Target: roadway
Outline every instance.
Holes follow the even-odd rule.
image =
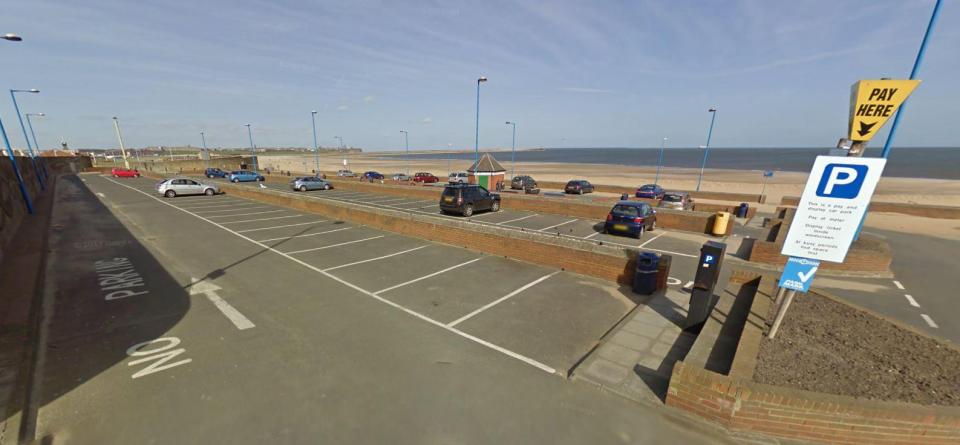
[[[386,232],[230,196],[159,198],[151,181],[85,175],[58,180],[44,295],[47,311],[36,387],[36,436],[58,443],[262,443],[266,442],[405,443],[491,442],[504,443],[713,443],[730,441],[714,429],[691,423],[661,407],[639,405],[561,375],[635,304],[629,290],[608,282]]]

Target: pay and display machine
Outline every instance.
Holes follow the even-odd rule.
[[[701,252],[691,293],[688,315],[684,324],[683,329],[689,329],[699,326],[705,322],[715,301],[714,294],[715,287],[719,278],[726,247],[725,243],[707,241],[701,248]]]

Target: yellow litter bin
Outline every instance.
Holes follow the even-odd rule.
[[[717,212],[714,223],[712,231],[713,234],[719,236],[725,235],[731,218],[731,213],[727,212]]]

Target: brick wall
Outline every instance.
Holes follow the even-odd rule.
[[[892,261],[892,253],[888,245],[884,240],[862,233],[860,239],[853,243],[843,263],[821,262],[821,268],[825,270],[837,270],[871,272],[888,272]],[[755,240],[748,261],[782,266],[786,263],[787,257],[780,254],[783,246],[782,242],[774,242]]]
[[[438,218],[397,211],[361,207],[241,186],[225,184],[221,186],[228,194],[323,215],[327,217],[356,223],[392,232],[539,264],[625,284],[631,284],[636,254],[626,250],[580,242],[576,240],[557,240],[551,244],[544,236],[479,225],[467,226],[466,222],[445,218]]]
[[[740,202],[759,203],[764,203],[767,195],[724,192],[700,191],[683,190],[679,189],[670,188],[667,190],[687,192],[693,198]],[[618,194],[627,193],[631,196],[635,195],[637,187],[631,187],[611,185],[593,184],[597,192],[616,193]],[[566,184],[559,182],[544,181],[538,183],[542,190],[562,190]]]
[[[678,362],[673,369],[666,399],[668,405],[687,411],[718,423],[732,430],[766,434],[786,438],[832,443],[859,444],[916,444],[943,445],[960,443],[960,407],[929,407],[905,403],[872,401],[784,388],[736,379]]]
[[[875,201],[871,201],[869,211],[896,213],[930,218],[947,219],[960,219],[960,207],[918,204],[898,203]],[[797,206],[799,202],[799,197],[785,196],[781,198],[781,205]]]
[[[731,205],[704,203],[694,203],[693,208],[696,211],[713,213],[718,212],[728,212],[735,216],[740,205]],[[748,207],[746,218],[750,218],[754,217],[757,211],[757,207]]]

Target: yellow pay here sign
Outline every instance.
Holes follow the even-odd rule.
[[[851,112],[849,134],[849,139],[856,141],[868,141],[872,138],[919,84],[921,80],[860,80],[851,87]]]

